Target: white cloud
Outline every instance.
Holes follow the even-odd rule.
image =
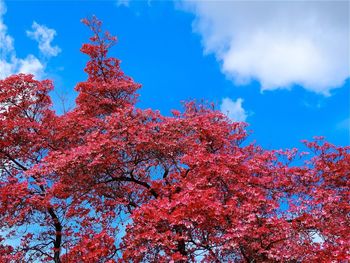
[[[6,7],[4,3],[0,0],[0,53],[0,58],[2,58],[5,54],[7,52],[11,52],[13,49],[13,41],[12,37],[8,36],[7,33],[7,28],[3,21],[3,16],[6,12]]]
[[[234,101],[229,98],[224,98],[220,106],[220,111],[225,114],[233,121],[239,122],[244,121],[242,122],[246,121],[248,115],[247,114],[245,110],[242,106],[243,100],[242,98],[239,98],[235,101]]]
[[[349,1],[245,1],[183,1],[181,7],[195,14],[196,18],[193,24],[193,30],[201,34],[204,48],[206,53],[214,53],[222,66],[222,71],[237,84],[243,84],[255,79],[261,82],[261,90],[272,90],[280,88],[289,88],[295,84],[302,85],[305,89],[328,96],[330,90],[342,86],[345,80],[350,76],[349,37]]]
[[[37,23],[34,21],[32,25],[32,27],[33,31],[26,31],[27,35],[28,36],[33,39],[37,41],[39,45],[39,49],[42,53],[44,55],[48,57],[53,56],[57,56],[58,54],[61,50],[58,46],[52,46],[51,43],[56,35],[56,31],[45,26],[46,25],[41,25]]]
[[[3,79],[13,74],[21,73],[32,74],[34,75],[36,79],[40,79],[44,76],[44,72],[45,66],[39,59],[34,56],[30,54],[26,58],[22,59],[18,58],[14,55],[11,55],[11,58],[8,60],[4,59],[0,59],[0,79]]]
[[[19,59],[19,69],[18,71],[22,73],[29,74],[34,72],[37,74],[44,71],[44,66],[36,57],[32,55],[28,55],[25,59]]]
[[[25,58],[21,58],[17,57],[14,46],[14,39],[8,34],[6,25],[4,22],[3,18],[6,13],[6,6],[4,2],[0,0],[0,79],[5,78],[10,75],[20,73],[30,73],[34,75],[38,79],[44,78],[45,73],[46,63],[40,60],[32,54],[28,54]],[[55,31],[44,26],[41,26],[35,23],[32,25],[36,24],[41,29],[37,31],[38,38],[39,46],[40,51],[47,56],[51,56],[56,55],[61,50],[57,47],[51,47],[51,42],[55,34]]]

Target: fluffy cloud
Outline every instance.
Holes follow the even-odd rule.
[[[247,115],[247,114],[243,107],[242,108],[243,99],[241,98],[239,98],[235,101],[234,101],[229,98],[224,98],[220,106],[220,111],[225,114],[233,121],[239,122],[242,121],[246,121]]]
[[[3,16],[6,12],[6,7],[4,3],[0,0],[0,46],[1,54],[0,52],[1,58],[2,58],[4,54],[13,50],[13,39],[9,36],[7,34],[7,28],[3,21]]]
[[[14,44],[14,39],[8,34],[6,25],[4,22],[3,18],[6,13],[6,7],[4,2],[0,0],[0,80],[10,75],[18,73],[30,73],[35,75],[39,79],[43,77],[46,63],[40,60],[32,54],[28,54],[25,58],[18,58],[15,51]],[[44,55],[49,56],[57,55],[60,49],[57,47],[51,47],[51,41],[55,34],[55,31],[44,26],[41,26],[35,23],[39,28],[44,29],[44,31],[41,30],[40,33],[37,33],[39,45],[39,49]],[[46,36],[44,32],[47,32]],[[38,32],[35,31],[31,33]]]
[[[182,2],[182,7],[196,15],[193,25],[194,30],[202,35],[203,45],[206,53],[214,53],[222,66],[222,71],[237,84],[244,84],[257,79],[261,84],[261,90],[272,90],[280,88],[289,88],[295,84],[302,85],[305,89],[328,96],[330,90],[342,86],[350,74],[349,69],[349,1],[246,1],[189,1]]]
[[[25,59],[18,59],[19,68],[18,71],[22,73],[29,74],[33,74],[33,72],[43,72],[44,70],[44,66],[36,57],[32,55],[28,55]]]
[[[61,50],[58,46],[52,46],[51,43],[56,35],[56,31],[45,26],[44,25],[40,25],[34,21],[32,25],[32,27],[33,31],[26,31],[27,35],[31,38],[37,41],[39,45],[39,49],[42,53],[44,55],[48,57],[53,56],[57,56],[58,54]]]

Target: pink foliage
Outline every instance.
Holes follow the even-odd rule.
[[[101,22],[94,18],[83,21],[92,31],[91,43],[83,45],[81,51],[91,57],[85,69],[88,79],[75,87],[78,92],[76,109],[59,116],[52,111],[49,93],[53,88],[51,81],[36,81],[32,75],[17,74],[0,81],[0,237],[0,262],[217,262],[348,262],[350,258],[350,151],[349,147],[337,147],[319,139],[306,143],[315,156],[301,166],[293,166],[289,163],[299,155],[296,149],[284,151],[267,151],[254,144],[242,145],[246,137],[245,124],[232,122],[212,107],[191,102],[184,105],[184,112],[174,111],[171,117],[162,116],[158,111],[136,109],[135,104],[140,86],[122,72],[119,60],[107,56],[117,38],[101,31]],[[18,239],[17,245],[9,241]]]

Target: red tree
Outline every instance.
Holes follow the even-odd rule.
[[[0,236],[0,262],[7,262],[212,262],[347,262],[350,258],[350,190],[350,147],[337,147],[320,140],[306,144],[314,153],[314,157],[302,166],[292,166],[291,162],[297,155],[296,150],[284,151],[267,151],[254,144],[243,146],[242,142],[246,139],[245,124],[232,122],[219,112],[206,105],[199,105],[193,102],[187,103],[183,112],[174,111],[172,117],[163,116],[157,111],[136,109],[135,104],[140,86],[122,72],[118,60],[108,56],[108,50],[117,40],[108,33],[101,32],[101,22],[95,18],[83,21],[93,32],[90,44],[84,44],[81,51],[91,57],[85,69],[88,79],[75,87],[79,93],[74,110],[59,116],[52,111],[48,92],[54,88],[49,80],[37,81],[30,75],[18,74],[0,81]]]

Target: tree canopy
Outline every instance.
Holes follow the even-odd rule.
[[[247,136],[245,123],[233,122],[210,105],[187,102],[182,112],[173,110],[173,116],[163,116],[157,111],[135,107],[139,85],[123,73],[118,59],[109,56],[108,52],[117,39],[101,29],[101,22],[95,18],[83,21],[93,32],[90,42],[82,46],[81,51],[90,57],[85,69],[88,79],[76,85],[77,96],[75,108],[61,115],[54,113],[49,93],[54,87],[50,80],[36,80],[33,75],[17,74],[0,81],[0,262],[13,262],[203,262],[347,262],[350,258],[350,148],[332,145],[321,138],[305,143],[311,152],[303,165],[294,166],[290,163],[301,155],[297,150],[266,150],[254,143],[243,143]]]

